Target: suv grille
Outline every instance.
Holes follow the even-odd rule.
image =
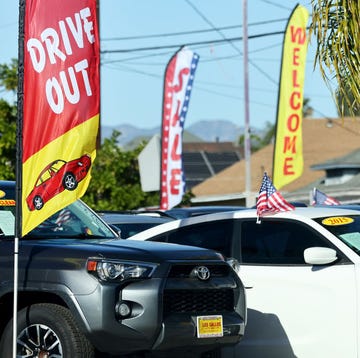
[[[190,277],[190,273],[195,267],[200,265],[176,265],[171,268],[168,277],[173,278],[186,278]],[[225,277],[229,275],[230,270],[230,266],[226,264],[224,265],[206,265],[208,264],[204,265],[209,269],[211,273],[211,277]]]
[[[166,290],[164,294],[164,311],[165,315],[168,313],[206,313],[213,312],[211,313],[224,312],[232,312],[234,309],[234,293],[232,289],[209,289],[205,290]]]

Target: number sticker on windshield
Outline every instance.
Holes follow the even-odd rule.
[[[343,225],[349,224],[353,222],[355,220],[349,217],[330,217],[323,220],[322,219],[322,224],[330,226]]]

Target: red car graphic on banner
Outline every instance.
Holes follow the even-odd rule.
[[[91,158],[88,154],[68,162],[60,159],[54,161],[45,167],[41,172],[36,181],[34,188],[27,197],[26,200],[29,210],[41,210],[44,204],[58,194],[64,191],[65,189],[71,191],[75,190],[79,182],[85,178],[91,166]]]

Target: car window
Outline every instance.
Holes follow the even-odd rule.
[[[168,233],[167,235],[162,234],[151,239],[151,241],[166,242],[207,248],[212,249],[221,253],[227,257],[230,257],[233,232],[233,220],[223,220],[221,221],[206,222],[194,225],[190,225],[185,227],[181,227]]]
[[[51,216],[31,231],[25,237],[26,239],[37,238],[44,238],[48,239],[55,238],[76,238],[74,237],[88,238],[97,237],[95,238],[114,239],[114,234],[106,224],[85,204],[80,200],[78,200]],[[13,238],[15,234],[15,199],[0,200],[0,238]]]
[[[278,221],[264,220],[259,224],[254,220],[251,221],[244,221],[241,225],[241,263],[276,264],[305,264],[303,253],[306,248],[313,247],[330,247],[330,244],[319,234],[306,225],[292,221]]]
[[[115,226],[120,230],[120,235],[122,239],[126,239],[142,231],[144,231],[155,226],[159,225],[161,223],[144,223],[138,222],[140,223],[128,223],[112,224]]]

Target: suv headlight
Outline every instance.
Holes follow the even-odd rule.
[[[130,279],[139,279],[150,278],[157,265],[149,263],[143,263],[120,261],[115,260],[97,259],[89,259],[87,263],[87,268],[88,272],[93,274],[103,281],[119,281],[121,282]]]

